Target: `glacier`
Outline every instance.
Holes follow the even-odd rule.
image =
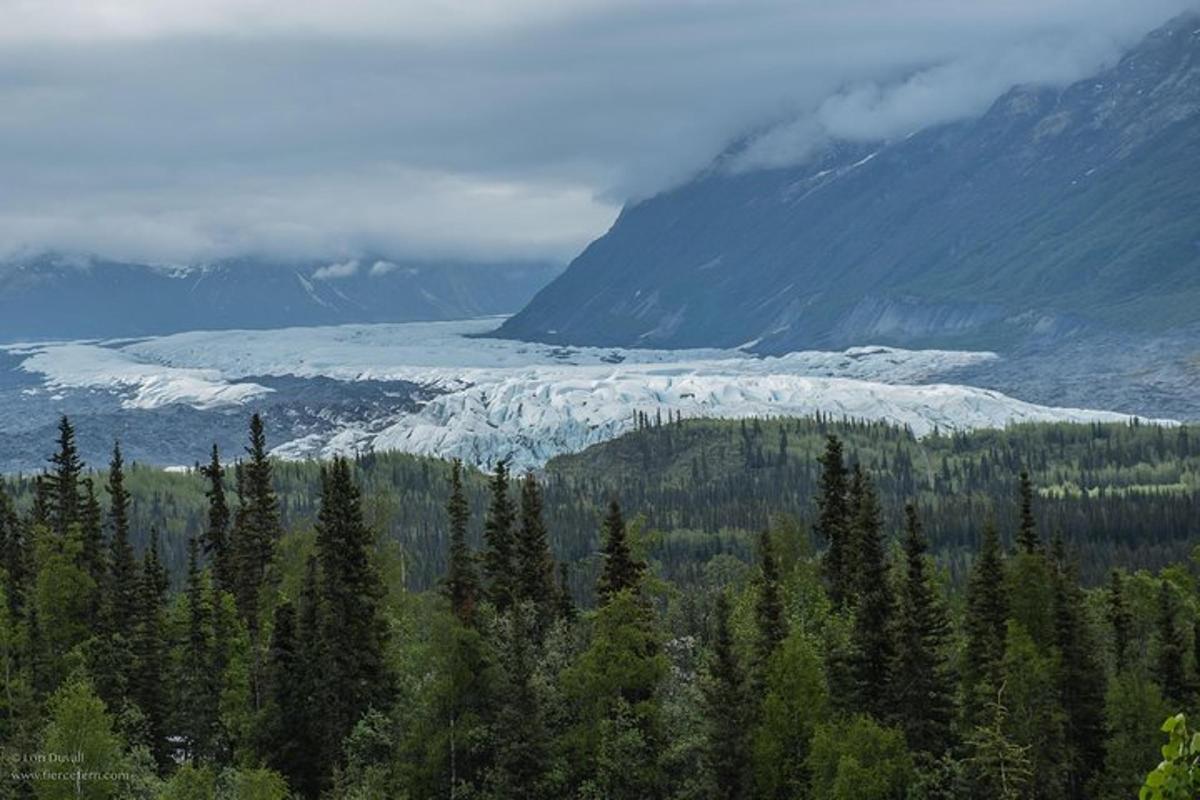
[[[298,459],[388,450],[457,458],[482,466],[507,458],[516,469],[537,468],[556,455],[575,452],[633,429],[635,413],[732,418],[823,414],[865,420],[886,420],[908,426],[918,437],[934,431],[997,427],[1028,421],[1117,422],[1131,417],[1117,412],[1053,407],[1025,402],[1002,393],[943,381],[957,369],[997,361],[996,353],[863,346],[837,352],[804,351],[763,358],[737,349],[666,350],[559,346],[477,337],[494,329],[502,319],[488,318],[451,322],[354,325],[245,331],[198,331],[137,340],[24,344],[4,348],[22,357],[21,370],[41,376],[47,391],[75,388],[120,392],[124,408],[151,409],[177,404],[208,410],[250,408],[270,390],[255,381],[270,377],[325,378],[340,381],[404,381],[422,387],[422,399],[358,419],[340,419],[334,429],[295,436],[272,450],[280,458]]]

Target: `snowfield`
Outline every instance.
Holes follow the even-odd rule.
[[[651,350],[560,347],[472,337],[496,328],[497,318],[457,322],[346,326],[258,331],[193,332],[131,342],[82,342],[23,345],[7,349],[24,357],[21,369],[41,376],[47,390],[100,389],[121,393],[126,409],[151,409],[177,403],[207,410],[248,406],[270,390],[253,381],[255,377],[329,378],[347,382],[369,380],[413,382],[434,395],[417,408],[341,422],[332,432],[305,435],[277,446],[274,454],[287,458],[324,457],[374,448],[459,458],[482,466],[509,457],[517,468],[536,467],[557,454],[577,451],[632,429],[635,412],[681,414],[686,417],[806,416],[817,413],[906,424],[916,433],[1002,426],[1021,421],[1122,421],[1127,414],[1033,405],[993,391],[937,382],[955,369],[998,359],[994,353],[907,350],[865,346],[841,352],[800,352],[764,359],[735,350]]]

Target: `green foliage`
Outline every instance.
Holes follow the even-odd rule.
[[[1148,766],[1160,757],[1158,741],[1162,720],[1169,715],[1169,708],[1156,684],[1147,677],[1130,670],[1119,674],[1109,682],[1104,705],[1107,733],[1104,750],[1103,771],[1098,794],[1106,800],[1124,800],[1134,796],[1141,785]]]
[[[611,595],[607,603],[596,612],[590,644],[562,676],[566,693],[579,712],[565,742],[578,771],[578,782],[600,792],[613,783],[647,792],[654,783],[654,765],[661,746],[657,694],[669,668],[654,621],[645,604],[628,588]],[[637,760],[620,765],[605,766],[621,752],[637,752]]]
[[[905,746],[903,734],[897,730],[883,727],[869,717],[857,716],[850,719],[838,720],[818,726],[813,737],[808,761],[811,777],[809,797],[815,800],[898,800],[903,797],[913,771],[912,759]]]
[[[1053,655],[1039,647],[1029,634],[1017,622],[1010,622],[1002,668],[1003,701],[1008,707],[1003,733],[1018,747],[1025,749],[1036,781],[1028,790],[1030,798],[1062,798],[1066,792],[1068,770],[1066,716],[1062,708],[1057,682],[1056,664]]]
[[[35,764],[30,769],[52,774],[73,773],[95,773],[98,778],[85,780],[81,776],[75,780],[46,776],[33,782],[36,796],[41,800],[54,800],[70,798],[105,800],[117,795],[119,782],[114,776],[126,771],[123,743],[114,730],[112,719],[86,679],[75,675],[64,682],[48,702],[48,722],[43,732],[39,756],[52,760]]]
[[[752,735],[752,756],[756,798],[792,798],[805,793],[809,783],[807,755],[814,732],[830,713],[829,691],[818,646],[803,631],[794,630],[784,641],[769,662],[759,721]]]
[[[1139,800],[1191,800],[1200,794],[1200,733],[1190,732],[1185,714],[1178,714],[1167,719],[1160,730],[1168,734],[1168,742],[1161,747],[1162,760],[1158,766],[1148,774],[1139,792]]]

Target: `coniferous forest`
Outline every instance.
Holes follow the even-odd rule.
[[[526,474],[499,462],[486,474],[457,463],[373,454],[315,464],[271,461],[262,419],[253,417],[244,453],[209,452],[183,475],[125,463],[118,443],[101,470],[81,463],[71,422],[63,418],[44,473],[0,482],[0,798],[305,798],[487,798],[674,799],[1194,798],[1200,785],[1200,747],[1187,716],[1200,702],[1200,586],[1191,549],[1200,533],[1200,441],[1194,431],[1137,425],[1046,425],[917,439],[901,428],[823,419],[726,422],[639,419],[637,432]]]

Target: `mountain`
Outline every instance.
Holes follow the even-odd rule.
[[[377,258],[335,262],[279,263],[242,259],[198,266],[170,267],[54,255],[42,255],[0,264],[0,341],[142,336],[201,329],[263,328],[354,323],[443,320],[509,313],[519,308],[561,270],[557,265],[536,262],[476,263],[415,263]]]
[[[1006,348],[1102,332],[1154,337],[1200,324],[1200,15],[1188,14],[1152,33],[1111,68],[1066,88],[1016,87],[978,118],[924,129],[900,141],[830,146],[821,157],[799,166],[743,172],[728,169],[735,152],[686,185],[626,208],[608,233],[593,243],[561,275],[500,329],[497,335],[553,343],[667,347],[744,345],[764,353],[866,344]]]

